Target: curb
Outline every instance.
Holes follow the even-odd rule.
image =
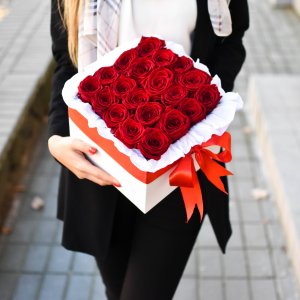
[[[278,165],[276,156],[273,149],[272,142],[272,136],[276,135],[275,131],[270,133],[270,122],[267,122],[261,99],[267,95],[260,95],[258,87],[258,83],[262,84],[263,78],[267,78],[268,82],[271,77],[281,79],[281,75],[254,75],[250,79],[249,85],[246,110],[249,121],[255,130],[259,147],[258,151],[260,152],[263,166],[266,171],[266,177],[268,180],[272,189],[272,194],[273,194],[277,204],[279,217],[282,225],[286,241],[288,255],[292,263],[299,287],[300,289],[300,265],[299,261],[300,253],[300,237],[299,232],[300,228],[297,228],[297,223],[295,219],[295,211],[297,211],[287,193],[288,187],[284,183],[286,179],[282,171]],[[276,81],[273,85],[273,93],[277,88]],[[290,182],[291,185],[300,183],[294,182]],[[279,98],[281,96],[279,91],[278,96]],[[295,164],[300,163],[295,160]],[[283,75],[286,78],[289,75]],[[289,118],[287,121],[290,122]]]
[[[32,151],[41,132],[45,125],[50,95],[50,90],[51,78],[54,67],[54,63],[50,61],[44,73],[37,81],[30,95],[13,131],[9,137],[0,155],[0,186],[2,187],[0,190],[0,229],[3,224],[11,205],[14,193],[16,192],[16,187],[20,179],[27,167],[30,161]]]

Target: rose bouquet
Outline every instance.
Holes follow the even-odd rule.
[[[180,45],[154,37],[143,37],[110,52],[99,61],[87,67],[86,72],[79,73],[66,83],[63,92],[63,96],[69,108],[71,134],[94,143],[100,151],[100,157],[93,159],[95,163],[120,180],[122,186],[120,190],[144,212],[149,210],[177,186],[181,187],[189,217],[195,205],[203,212],[203,203],[196,199],[191,205],[190,195],[185,197],[184,180],[180,174],[183,165],[190,161],[190,185],[195,195],[195,187],[199,185],[195,179],[195,171],[201,164],[204,172],[212,159],[221,160],[219,155],[212,153],[207,157],[207,150],[203,148],[214,144],[228,148],[228,136],[223,135],[233,118],[235,111],[242,106],[242,101],[236,93],[224,93],[217,75],[213,79],[204,65],[194,61],[186,55]],[[230,152],[225,149],[222,161],[229,161]],[[218,181],[218,178],[209,178],[215,185],[224,190]],[[222,176],[230,173],[225,169],[217,174]],[[201,163],[205,157],[206,164]]]

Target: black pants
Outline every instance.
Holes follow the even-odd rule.
[[[95,257],[106,289],[106,293],[109,300],[169,300],[173,297],[191,252],[201,225],[199,213],[195,210],[193,216],[187,224],[183,201],[181,197],[179,189],[176,190],[145,215],[138,210],[130,201],[120,194],[117,206],[114,226],[109,253],[105,259]]]

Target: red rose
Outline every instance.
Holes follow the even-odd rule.
[[[160,129],[156,128],[146,128],[138,144],[138,148],[144,157],[148,159],[153,159],[157,160],[160,159],[161,155],[166,152],[171,142],[170,140]]]
[[[95,77],[99,80],[100,84],[105,85],[111,83],[117,79],[119,75],[115,68],[112,66],[106,66],[108,67],[103,67],[94,73],[94,77]]]
[[[95,94],[100,90],[101,86],[97,79],[95,77],[91,76],[87,76],[86,78],[81,81],[78,87],[78,97],[84,102],[90,103]]]
[[[195,95],[196,99],[206,107],[207,111],[207,113],[209,113],[216,107],[219,102],[221,98],[221,96],[217,87],[215,84],[210,85],[208,84],[209,85],[204,85],[197,91]]]
[[[122,75],[113,83],[112,90],[118,98],[119,97],[125,96],[127,95],[132,91],[133,91],[136,86],[136,82],[135,80],[130,78],[123,75]]]
[[[189,118],[180,111],[176,109],[169,109],[163,114],[162,115],[159,124],[159,126],[166,134],[172,141],[173,142],[185,135],[188,131],[190,127],[190,122]]]
[[[144,78],[152,71],[155,66],[154,62],[152,60],[145,58],[138,58],[133,62],[128,71],[129,76],[131,76],[136,79],[140,79]]]
[[[177,84],[172,84],[174,85],[169,86],[166,90],[162,96],[162,102],[167,106],[175,106],[183,99],[187,96],[187,90],[183,87],[182,86]]]
[[[209,84],[211,81],[211,76],[207,73],[201,70],[195,68],[183,74],[179,77],[179,83],[181,84],[188,89],[192,89],[192,90],[200,88],[202,84]]]
[[[92,105],[93,110],[99,115],[101,116],[103,111],[105,110],[114,103],[116,102],[116,100],[115,96],[112,92],[108,86],[107,86],[102,89],[103,90],[98,91],[96,95],[93,98],[91,103]]]
[[[165,41],[154,37],[142,37],[137,47],[138,55],[141,57],[151,56],[153,54],[159,49],[165,47]]]
[[[127,108],[123,104],[113,103],[104,113],[103,111],[102,117],[106,124],[106,125],[114,131],[115,128],[119,126],[119,124],[125,120],[127,118],[128,114]]]
[[[146,79],[143,84],[145,89],[148,93],[153,95],[157,94],[161,94],[170,84],[172,82],[173,76],[173,72],[166,68],[160,68],[152,71]]]
[[[134,89],[130,95],[124,99],[123,104],[129,109],[136,109],[139,104],[144,103],[149,101],[149,96],[145,91],[144,89]]]
[[[149,126],[154,124],[160,119],[163,109],[163,105],[157,102],[150,102],[139,105],[136,110],[135,119],[140,123],[145,126]]]
[[[126,51],[121,54],[114,64],[115,69],[119,72],[125,72],[129,67],[137,56],[137,50],[133,48]]]
[[[162,103],[162,98],[160,94],[156,94],[156,95],[151,96],[149,101],[152,102],[157,102]]]
[[[195,95],[197,90],[189,90],[188,93],[188,98],[195,98]]]
[[[169,65],[176,61],[176,60],[178,57],[179,56],[172,51],[173,50],[167,49],[160,49],[156,51],[152,58],[153,58],[153,60],[156,64],[157,65],[161,67],[164,66]]]
[[[204,105],[200,102],[197,100],[193,98],[187,98],[179,104],[178,108],[181,112],[189,117],[191,125],[193,125],[199,122],[205,118],[206,116],[206,109]]]
[[[178,58],[170,68],[175,72],[178,73],[183,73],[189,70],[193,67],[193,61],[189,58],[185,56],[182,56]]]
[[[136,148],[137,143],[141,137],[144,131],[144,127],[141,124],[130,118],[124,121],[120,124],[118,129],[115,133],[115,136],[120,140],[129,148]]]

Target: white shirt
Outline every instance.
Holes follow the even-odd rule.
[[[191,36],[196,24],[197,14],[197,4],[196,0],[122,0],[119,28],[119,34],[118,45],[144,35],[157,35],[166,40],[171,40],[182,45],[187,54],[190,54],[192,45]]]

